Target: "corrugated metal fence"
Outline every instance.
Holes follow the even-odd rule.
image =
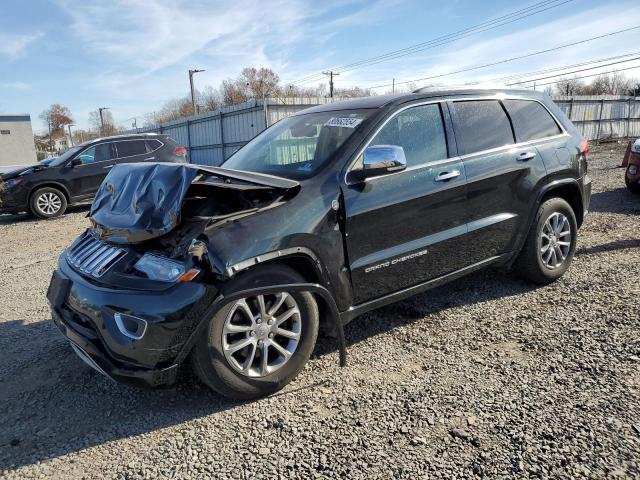
[[[581,131],[584,137],[589,140],[598,140],[621,137],[640,137],[640,98],[632,97],[610,96],[599,96],[554,97],[554,101]]]
[[[187,147],[189,152],[189,157],[192,163],[211,165],[218,165],[268,126],[298,111],[317,105],[340,99],[310,98],[286,98],[278,99],[254,100],[230,107],[226,107],[220,110],[165,123],[149,128],[141,128],[127,132],[151,132],[167,134],[181,144]]]
[[[168,134],[178,142],[188,148],[191,162],[208,165],[218,165],[268,126],[289,115],[311,106],[339,100],[320,98],[292,98],[278,99],[254,100],[219,110],[166,123],[153,127],[134,130],[129,132],[152,132]],[[582,132],[583,136],[589,140],[603,139],[614,137],[640,137],[640,98],[605,96],[579,96],[575,97],[558,97],[554,99],[557,104]]]

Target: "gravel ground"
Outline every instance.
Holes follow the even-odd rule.
[[[640,332],[639,303],[640,199],[625,191],[620,163],[624,146],[608,145],[593,149],[590,166],[594,182],[592,211],[581,231],[577,254],[569,273],[553,285],[538,289],[497,271],[485,271],[357,319],[345,329],[349,346],[348,367],[340,369],[332,340],[322,338],[316,352],[300,376],[281,393],[259,401],[237,404],[212,394],[188,374],[174,389],[140,390],[115,384],[84,366],[52,324],[44,295],[58,253],[88,225],[85,207],[53,221],[36,221],[26,217],[0,217],[0,476],[10,478],[198,478],[210,476],[229,478],[323,478],[341,476],[360,478],[473,477],[640,478]]]

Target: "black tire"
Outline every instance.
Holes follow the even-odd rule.
[[[31,195],[29,203],[31,213],[40,218],[52,218],[60,216],[66,211],[67,205],[67,201],[65,196],[60,190],[50,187],[45,187],[37,190]],[[47,207],[47,205],[51,205],[51,207]],[[53,206],[57,207],[54,210]],[[51,200],[51,202],[46,201]]]
[[[572,207],[562,198],[552,198],[545,201],[539,208],[534,221],[530,228],[526,241],[514,265],[515,273],[526,280],[538,284],[547,284],[556,280],[564,274],[569,267],[575,252],[577,235],[577,221]],[[559,213],[565,216],[569,222],[571,232],[571,239],[568,253],[560,265],[552,268],[545,264],[540,251],[542,247],[541,235],[545,223],[554,213]]]
[[[631,193],[636,194],[640,194],[640,185],[637,181],[635,182],[630,182],[626,176],[625,174],[625,182],[628,189]]]
[[[193,370],[203,383],[215,391],[227,397],[237,399],[252,399],[267,396],[281,389],[293,379],[304,366],[314,349],[318,333],[319,321],[318,307],[312,293],[288,292],[297,304],[300,311],[301,330],[297,348],[283,366],[273,372],[261,377],[250,377],[236,371],[225,358],[223,347],[223,329],[226,318],[232,307],[233,302],[224,307],[210,320],[204,334],[196,342],[190,356]],[[275,264],[257,267],[232,280],[224,289],[223,293],[227,294],[247,289],[290,283],[299,283],[305,281],[303,277],[291,268]]]

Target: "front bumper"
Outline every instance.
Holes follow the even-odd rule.
[[[80,358],[100,372],[118,381],[139,386],[154,386],[170,384],[175,381],[180,361],[186,356],[187,340],[203,318],[207,309],[218,295],[214,287],[200,283],[188,282],[174,285],[165,291],[125,290],[101,286],[75,272],[67,263],[64,254],[60,257],[59,268],[54,272],[47,296],[51,305],[53,321],[62,333],[73,345]],[[124,334],[114,318],[115,313],[130,315],[147,321],[147,327],[140,339],[134,339]]]

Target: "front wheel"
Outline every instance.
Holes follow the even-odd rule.
[[[566,201],[560,198],[551,198],[540,206],[523,248],[515,262],[514,269],[520,276],[534,283],[541,284],[547,284],[561,277],[570,266],[575,251],[577,235],[577,223],[573,209]]]
[[[275,294],[255,295],[238,299],[227,304],[210,319],[206,333],[197,342],[191,355],[193,369],[200,379],[208,386],[222,395],[238,399],[248,399],[266,396],[282,388],[298,374],[312,353],[317,337],[319,321],[318,307],[312,294],[305,292],[288,292],[284,290]],[[305,282],[296,271],[284,266],[274,265],[257,268],[244,274],[230,284],[226,290],[236,292],[261,286]]]
[[[30,198],[30,209],[33,214],[41,218],[51,218],[59,216],[63,214],[67,207],[67,201],[65,195],[60,191],[54,188],[46,187],[37,190]]]

